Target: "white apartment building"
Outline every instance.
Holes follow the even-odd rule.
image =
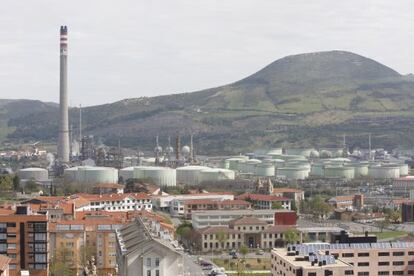
[[[172,209],[171,211],[179,214],[184,213],[184,208],[181,202],[186,200],[201,199],[224,200],[234,200],[234,195],[225,193],[200,193],[198,194],[190,194],[174,195],[154,196],[152,199],[153,206],[157,209],[170,211]]]
[[[196,211],[192,212],[192,224],[195,229],[198,229],[211,226],[228,226],[230,222],[234,220],[244,216],[248,216],[253,217],[266,222],[268,224],[274,224],[275,213],[281,210],[267,209],[259,210],[247,209],[242,210],[220,210],[200,211]]]
[[[83,194],[78,195],[82,199],[83,203],[76,206],[76,211],[118,211],[128,211],[141,210],[152,211],[152,204],[151,197],[146,194],[142,193],[129,193],[125,194],[107,194],[103,195]]]

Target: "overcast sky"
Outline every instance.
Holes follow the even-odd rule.
[[[65,23],[69,29],[69,99],[71,105],[93,105],[111,102],[126,98],[195,91],[236,81],[255,72],[276,59],[292,54],[337,49],[351,51],[377,60],[404,74],[414,72],[414,1],[352,0],[335,1],[331,0],[188,0],[35,0],[1,0],[0,15],[0,98],[26,98],[58,102],[59,26]]]

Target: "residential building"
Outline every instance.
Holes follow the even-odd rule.
[[[171,203],[172,208],[170,208],[170,214],[173,216],[181,216],[187,219],[191,219],[191,214],[193,211],[214,210],[240,210],[247,209],[251,208],[251,204],[249,202],[242,200],[226,200],[204,199],[174,199]]]
[[[74,211],[105,211],[116,212],[121,211],[125,212],[130,211],[141,210],[152,211],[152,205],[151,196],[144,193],[130,193],[118,194],[75,194],[68,197],[60,196],[56,197],[42,196],[22,202],[25,204],[30,204],[32,208],[38,210],[50,208],[62,208],[64,214],[68,213],[72,216]]]
[[[278,275],[336,275],[414,275],[414,243],[410,242],[385,242],[381,243],[341,243],[331,244],[325,243],[315,244],[302,244],[290,246],[282,249],[278,248],[272,250],[272,263],[271,267],[273,276]]]
[[[270,195],[258,194],[246,193],[236,197],[236,199],[243,200],[245,200],[251,202],[253,206],[253,208],[260,209],[275,209],[275,205],[280,205],[280,207],[287,210],[291,210],[291,199],[284,197],[282,197]]]
[[[274,221],[275,213],[279,213],[292,212],[292,211],[283,210],[267,209],[260,210],[248,209],[243,210],[216,210],[196,211],[192,212],[192,226],[196,229],[212,226],[228,226],[232,220],[234,220],[244,216],[248,216],[257,218],[260,220],[264,221],[268,224],[273,225]]]
[[[113,183],[102,183],[95,185],[93,188],[93,193],[98,194],[120,194],[124,193],[124,186],[119,184]]]
[[[196,235],[194,241],[196,245],[195,249],[204,253],[215,251],[234,249],[238,250],[243,245],[252,248],[271,249],[269,248],[284,246],[284,232],[295,227],[291,226],[281,225],[274,226],[252,217],[243,217],[232,222],[228,227],[226,226],[208,227],[196,230]]]
[[[82,220],[62,221],[55,224],[51,224],[50,235],[51,255],[60,254],[59,250],[65,250],[66,258],[66,263],[73,269],[80,273],[82,269],[82,265],[93,256],[95,259],[95,264],[99,273],[115,273],[116,261],[116,243],[115,230],[122,226],[122,222],[107,218],[91,219]]]
[[[401,210],[401,218],[403,223],[410,223],[414,222],[414,201],[410,202],[408,202],[402,203]]]
[[[142,276],[168,276],[172,275],[179,276],[184,276],[183,255],[177,251],[171,243],[165,240],[160,239],[156,233],[150,231],[141,219],[137,218],[135,221],[117,230],[116,234],[117,244],[117,252],[118,276],[125,276],[133,275]]]
[[[394,179],[393,182],[392,186],[393,194],[394,196],[403,197],[407,197],[410,195],[410,191],[413,190],[414,190],[414,176],[405,176],[407,177],[402,177]]]
[[[304,191],[299,189],[289,188],[273,188],[272,194],[276,196],[289,198],[295,201],[297,207],[299,207],[300,204],[303,199],[304,201]]]
[[[9,266],[10,276],[18,276],[22,270],[28,270],[30,275],[41,276],[47,276],[49,272],[49,248],[48,219],[47,214],[36,214],[32,212],[28,206],[17,206],[13,213],[0,213],[0,254],[6,255],[11,259]]]
[[[174,201],[176,202],[184,200],[206,199],[217,200],[234,200],[234,195],[230,193],[198,193],[196,194],[187,194],[173,195],[169,195],[153,196],[152,201],[154,208],[161,210],[168,211],[172,208],[175,209],[172,211],[178,213],[184,211],[184,206],[173,206],[172,202]]]
[[[362,194],[356,194],[354,195],[337,196],[328,200],[328,203],[335,208],[339,209],[354,210],[361,210],[364,206],[364,195]]]
[[[90,203],[80,208],[77,208],[78,211],[97,211],[101,210],[106,211],[124,211],[141,210],[152,211],[152,204],[151,197],[144,193],[127,193],[125,194],[112,194],[100,195],[82,194],[74,195],[90,201],[88,202]]]

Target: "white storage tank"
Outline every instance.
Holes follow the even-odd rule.
[[[309,157],[313,159],[316,159],[320,157],[320,153],[318,151],[314,149],[315,150],[312,150]]]
[[[124,181],[128,179],[133,179],[134,177],[134,167],[125,167],[127,168],[123,168],[119,170],[119,177],[123,179]]]
[[[368,170],[369,164],[367,163],[362,163],[354,162],[356,163],[351,163],[345,164],[346,167],[350,167],[354,169],[354,176],[355,178],[367,176],[368,174]]]
[[[273,156],[279,156],[283,154],[283,149],[281,148],[274,148],[272,149],[266,153],[266,155]]]
[[[314,149],[312,148],[289,148],[287,149],[286,150],[286,155],[297,155],[306,157],[310,157],[311,153]]]
[[[240,170],[244,173],[256,174],[256,167],[257,165],[262,163],[263,162],[257,159],[250,159],[244,163],[244,170]]]
[[[207,168],[209,169],[205,169],[200,172],[200,183],[205,181],[212,182],[224,180],[234,180],[235,178],[235,172],[231,170],[214,168]]]
[[[281,168],[277,168],[276,170],[276,173],[277,177],[285,178],[289,180],[302,180],[307,178],[309,174],[309,169],[305,167],[285,167]]]
[[[400,167],[396,165],[385,165],[377,166],[373,165],[369,167],[368,171],[369,177],[371,177],[377,179],[392,179],[399,178],[400,176]]]
[[[118,170],[114,168],[108,167],[103,167],[81,166],[70,168],[64,170],[64,176],[66,181],[70,181],[82,183],[88,183],[92,184],[103,183],[118,183]]]
[[[320,158],[332,158],[333,155],[331,151],[329,150],[323,149],[325,150],[321,150],[320,153]]]
[[[234,157],[232,158],[226,159],[225,162],[228,162],[229,166],[227,167],[231,170],[237,171],[239,166],[238,163],[241,161],[245,161],[245,159],[243,158],[238,157]]]
[[[200,182],[200,172],[206,169],[209,169],[209,167],[201,166],[183,166],[185,167],[180,167],[176,169],[176,172],[177,182],[181,184],[190,185],[198,185]]]
[[[135,167],[134,170],[134,176],[135,178],[146,179],[151,179],[156,184],[160,186],[176,186],[176,171],[177,170],[166,167]]]
[[[313,176],[323,177],[325,175],[324,171],[325,165],[324,163],[315,163],[311,165],[311,168],[310,175]]]
[[[353,167],[340,166],[334,165],[329,165],[325,166],[325,177],[330,178],[336,178],[353,179],[354,177],[354,172],[355,172]]]
[[[19,169],[17,175],[18,173],[19,178],[24,180],[28,180],[32,179],[36,181],[47,181],[49,177],[48,174],[48,170],[41,168],[26,168],[22,169]]]
[[[275,167],[273,164],[269,163],[264,163],[260,164],[257,164],[255,168],[255,174],[256,176],[269,177],[275,176]]]
[[[400,176],[407,176],[409,173],[409,168],[408,164],[401,164],[403,163],[399,164],[398,165],[400,169]]]

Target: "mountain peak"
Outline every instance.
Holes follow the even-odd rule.
[[[287,56],[276,61],[270,64],[258,72],[242,81],[252,80],[257,81],[259,80],[273,84],[280,82],[290,82],[308,84],[316,81],[320,83],[328,82],[328,84],[332,82],[339,83],[355,83],[378,80],[380,79],[400,77],[401,75],[394,70],[373,60],[351,52],[334,50],[336,51],[330,51],[309,53]]]

